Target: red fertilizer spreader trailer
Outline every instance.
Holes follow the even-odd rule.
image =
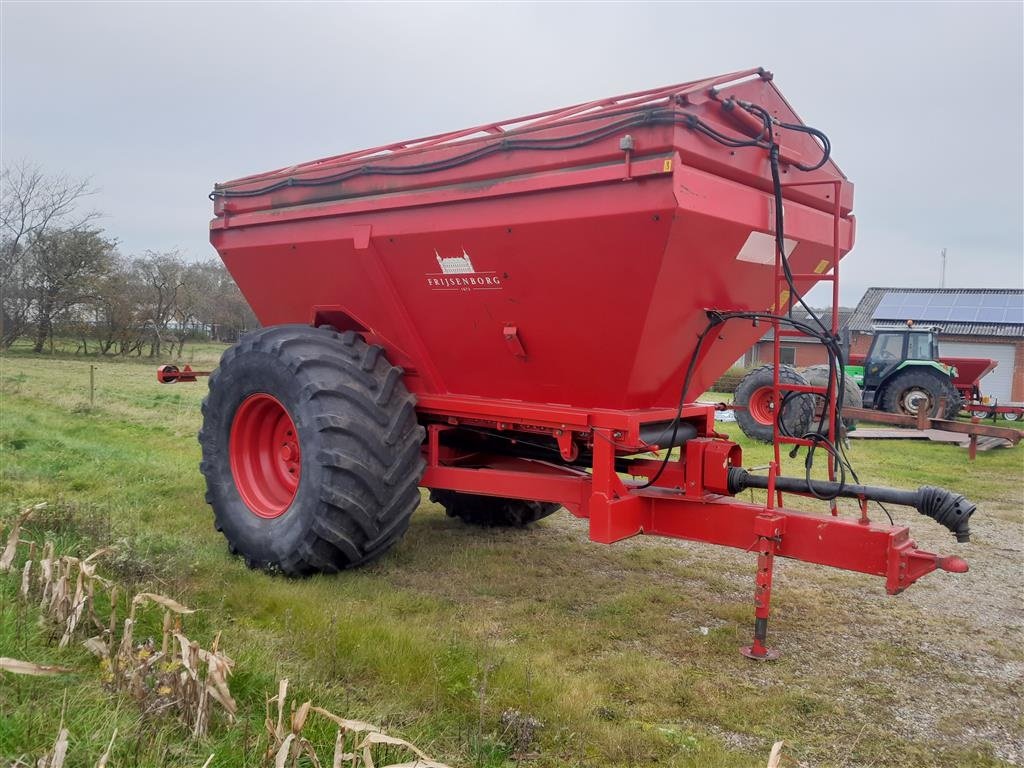
[[[962,410],[981,419],[999,417],[1008,421],[1016,421],[1024,416],[1024,403],[1000,403],[983,394],[980,387],[981,379],[997,367],[998,361],[985,358],[957,358],[941,357],[940,362],[956,367],[957,374],[952,381],[962,398]]]
[[[210,239],[264,326],[227,351],[211,377],[200,438],[208,500],[231,548],[252,565],[298,575],[353,567],[380,555],[403,536],[424,486],[451,516],[489,525],[526,524],[562,508],[588,521],[591,540],[607,544],[642,533],[730,546],[757,554],[754,640],[743,652],[761,660],[775,655],[765,645],[774,557],[786,557],[879,576],[894,594],[935,569],[966,572],[965,561],[919,550],[906,528],[869,521],[868,500],[913,506],[966,541],[974,506],[955,493],[926,486],[910,492],[852,484],[849,477],[813,482],[779,474],[778,443],[833,454],[827,435],[780,436],[767,473],[744,468],[741,447],[715,431],[714,406],[693,401],[772,325],[790,330],[785,311],[794,298],[824,280],[838,291],[838,262],[854,246],[853,187],[829,158],[828,137],[804,125],[764,69],[753,69],[318,160],[216,185]],[[785,506],[784,493],[860,500],[860,517],[798,512]],[[830,387],[793,386],[777,381],[772,402],[780,413],[791,398],[828,397]],[[749,487],[768,490],[764,503],[741,502],[736,495]]]

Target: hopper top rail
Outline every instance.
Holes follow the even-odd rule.
[[[558,123],[568,123],[598,114],[605,116],[642,107],[670,103],[676,99],[755,76],[770,80],[772,74],[761,68],[751,68],[714,77],[619,95],[468,128],[346,153],[248,176],[217,185],[217,189],[225,189],[254,182],[271,180],[305,172],[327,170],[371,159],[383,159],[410,155],[442,145],[469,143],[546,127]]]

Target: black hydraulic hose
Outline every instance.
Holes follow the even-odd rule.
[[[949,529],[960,543],[970,542],[969,520],[977,507],[962,495],[939,487],[923,486],[915,491],[814,480],[812,488],[807,478],[776,477],[775,488],[785,492],[807,494],[826,494],[834,497],[859,498],[911,507]],[[729,492],[734,495],[748,488],[767,489],[769,477],[762,475],[753,475],[741,468],[730,468],[728,475]]]
[[[678,447],[697,436],[697,429],[694,424],[687,422],[681,422],[675,425],[673,421],[641,425],[639,432],[640,439],[647,445],[655,445],[663,449]]]
[[[733,138],[719,132],[695,115],[688,113],[679,114],[669,109],[652,109],[627,116],[615,122],[563,137],[549,138],[526,138],[508,137],[485,144],[450,158],[407,165],[384,165],[368,163],[360,166],[354,166],[326,176],[310,178],[299,176],[277,178],[257,188],[249,189],[233,189],[218,184],[209,195],[209,199],[255,197],[291,187],[316,187],[335,184],[360,176],[383,175],[393,176],[422,174],[453,169],[485,158],[493,154],[522,150],[545,151],[564,151],[592,144],[632,127],[666,125],[679,125],[688,127],[732,148],[755,147],[769,148],[763,139]]]

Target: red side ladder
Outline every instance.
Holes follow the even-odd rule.
[[[765,646],[769,613],[773,570],[778,537],[772,534],[777,530],[775,508],[784,506],[782,492],[775,489],[775,482],[781,467],[781,448],[783,444],[806,447],[809,451],[816,445],[815,441],[804,437],[784,434],[780,431],[779,424],[784,393],[806,393],[819,396],[824,400],[824,415],[828,423],[828,439],[835,451],[840,437],[836,432],[839,383],[843,374],[842,368],[836,370],[836,377],[825,385],[781,385],[780,380],[780,346],[783,337],[796,338],[809,336],[801,330],[786,326],[782,314],[785,310],[791,312],[794,300],[783,264],[784,255],[777,242],[774,272],[775,305],[773,318],[770,322],[773,333],[773,381],[772,385],[773,423],[773,460],[769,466],[769,481],[765,509],[757,535],[758,562],[755,583],[755,625],[753,643],[742,649],[743,654],[755,659],[775,659],[779,654]],[[793,182],[783,184],[782,188],[822,185],[830,185],[834,188],[832,258],[826,269],[812,274],[790,273],[793,284],[803,280],[828,281],[832,283],[831,334],[836,339],[839,334],[839,279],[841,210],[840,201],[842,180]],[[828,480],[836,480],[836,457],[832,448],[826,451]],[[832,516],[838,516],[837,504],[834,499],[830,503]],[[862,501],[862,522],[867,522],[866,503]],[[833,395],[831,399],[825,398],[830,384]]]

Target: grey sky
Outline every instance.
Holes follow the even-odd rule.
[[[858,246],[844,264],[844,303],[854,303],[868,285],[937,286],[940,248],[949,248],[948,286],[1023,286],[1024,99],[1021,3],[905,4],[302,4],[57,4],[2,2],[2,155],[5,163],[25,157],[51,171],[91,177],[102,192],[92,202],[105,213],[104,225],[128,253],[179,247],[194,257],[214,254],[205,237],[212,206],[206,198],[213,182],[346,151],[611,95],[759,65],[772,70],[781,89],[807,122],[829,133],[837,162],[857,186]]]

